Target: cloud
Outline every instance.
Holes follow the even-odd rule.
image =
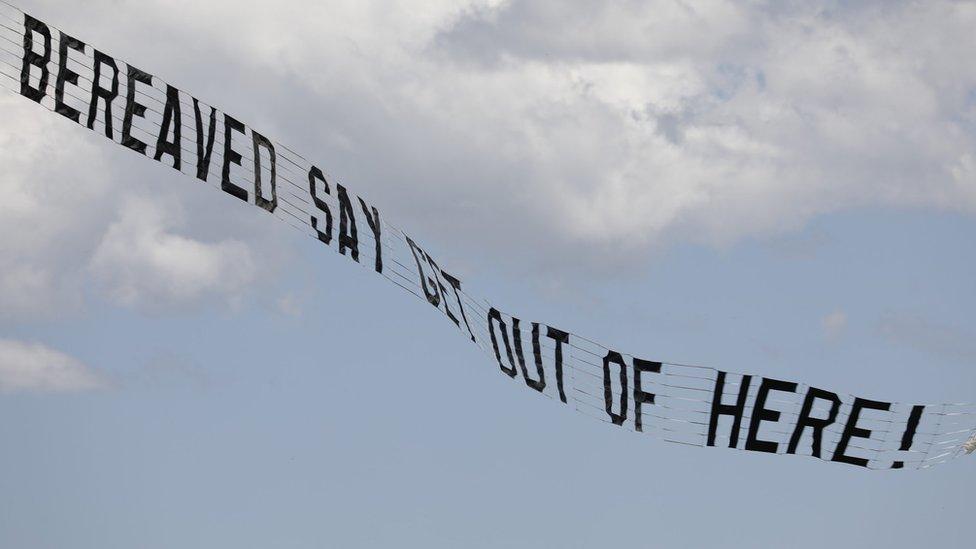
[[[889,313],[879,321],[879,332],[890,341],[929,354],[966,363],[976,362],[976,335],[973,331],[934,322],[912,313]]]
[[[173,388],[200,390],[207,390],[213,387],[218,381],[213,377],[212,372],[202,365],[190,355],[178,350],[169,349],[150,351],[140,361],[140,367],[117,373],[112,377],[116,385],[124,389],[129,388],[144,388],[148,389]]]
[[[613,4],[586,3],[583,9],[559,7],[556,3],[515,1],[496,14],[474,13],[437,37],[440,52],[474,74],[451,102],[467,104],[450,112],[479,132],[498,124],[472,118],[482,113],[500,121],[519,121],[514,139],[531,158],[532,192],[540,216],[546,211],[560,232],[577,241],[624,247],[675,238],[721,245],[746,237],[792,230],[816,215],[845,208],[876,204],[974,210],[976,192],[962,182],[971,169],[974,70],[945,60],[974,44],[965,27],[976,18],[974,7],[951,3],[927,3],[920,15],[913,4],[845,10],[828,3],[806,3],[780,7],[713,2],[695,7],[675,2]],[[522,185],[526,177],[509,179],[512,185]],[[468,93],[475,85],[489,93]]]
[[[302,303],[296,295],[289,293],[277,299],[275,306],[276,311],[283,315],[294,318],[301,317],[303,313]]]
[[[344,155],[363,163],[381,157],[386,168],[352,168],[366,180],[351,182],[357,187],[376,191],[414,224],[489,247],[506,262],[625,262],[661,244],[692,241],[716,245],[795,229],[816,215],[847,208],[874,205],[974,210],[973,169],[976,69],[961,61],[972,47],[976,8],[955,2],[841,8],[827,2],[778,5],[724,2],[566,3],[515,0],[502,3],[428,2],[422,10],[400,5],[373,11],[369,2],[343,4],[321,20],[312,2],[263,20],[244,10],[224,32],[206,29],[206,36],[259,68],[308,91],[307,107],[329,125],[308,144],[323,143],[326,158]],[[271,37],[274,28],[288,25],[288,38]],[[333,37],[330,48],[314,47],[323,34]]]
[[[286,253],[269,250],[273,237],[282,235],[260,224],[251,211],[233,207],[215,208],[213,204],[227,205],[222,196],[209,189],[195,188],[191,179],[175,185],[172,179],[183,176],[167,172],[104,141],[90,132],[18,96],[3,93],[0,101],[5,123],[0,129],[0,233],[0,306],[0,322],[60,318],[82,311],[90,299],[100,295],[87,290],[98,282],[112,300],[121,305],[158,308],[208,303],[237,304],[264,282],[273,269],[256,267],[253,250],[261,250],[272,262],[284,260]]]
[[[847,326],[847,315],[843,311],[837,310],[825,316],[822,321],[822,325],[825,335],[830,338],[835,338],[840,336],[845,330]]]
[[[174,83],[216,103],[322,163],[344,183],[371,199],[400,225],[435,238],[430,244],[460,256],[466,244],[485,251],[471,259],[511,269],[559,267],[546,272],[577,273],[629,264],[662,246],[690,242],[722,247],[749,238],[789,233],[819,215],[851,208],[881,206],[976,212],[976,131],[976,66],[965,61],[975,46],[976,6],[959,2],[854,3],[631,2],[473,1],[289,3],[286,8],[268,3],[146,1],[137,6],[102,0],[71,6],[50,0],[36,0],[28,4],[88,40],[168,76]],[[146,36],[166,36],[179,45],[180,56],[158,49]]]
[[[17,392],[59,393],[84,391],[98,389],[105,386],[105,382],[99,374],[75,358],[37,343],[28,343],[7,339],[0,339],[0,392],[8,393]]]
[[[216,297],[232,305],[237,303],[256,278],[258,270],[250,248],[241,241],[230,239],[209,243],[182,236],[172,232],[180,223],[178,206],[174,204],[159,204],[143,198],[132,198],[123,205],[120,218],[109,227],[91,259],[90,268],[96,279],[102,283],[113,300],[127,306],[159,307],[192,304],[206,297]]]
[[[79,271],[72,266],[82,262],[94,246],[89,236],[101,230],[108,213],[103,198],[113,186],[109,176],[111,172],[82,130],[68,131],[62,122],[23,99],[5,94],[0,97],[0,106],[5,122],[0,131],[0,192],[0,251],[0,317],[32,317],[50,315],[77,307],[81,301]],[[86,166],[86,170],[77,170],[80,165]]]

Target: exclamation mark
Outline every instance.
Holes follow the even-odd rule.
[[[917,405],[913,407],[907,423],[906,429],[903,435],[899,451],[910,451],[913,442],[915,434],[925,407],[924,405]],[[895,461],[892,466],[892,469],[900,469],[904,467],[904,461]]]

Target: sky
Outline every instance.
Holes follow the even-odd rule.
[[[976,68],[970,62],[976,5],[953,2],[534,2],[508,1],[396,2],[60,1],[22,0],[19,7],[214,104],[319,163],[415,236],[471,289],[500,307],[644,356],[805,382],[870,398],[907,402],[975,402],[976,327],[972,324],[976,259],[968,238],[976,228]],[[909,547],[965,544],[975,470],[967,457],[924,471],[876,472],[800,458],[679,446],[619,430],[555,405],[508,378],[429,306],[259,211],[132,153],[6,91],[0,99],[0,366],[0,546],[29,548],[310,547],[657,547]]]

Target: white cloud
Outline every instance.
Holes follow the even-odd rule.
[[[822,326],[825,334],[831,338],[835,338],[839,336],[843,333],[847,326],[848,321],[847,316],[843,311],[837,310],[825,316],[822,320]]]
[[[349,182],[356,188],[373,189],[414,223],[525,256],[573,252],[558,261],[602,261],[608,249],[617,258],[675,239],[721,245],[747,237],[791,230],[822,213],[869,204],[976,210],[971,153],[974,147],[976,68],[964,61],[976,44],[971,28],[976,22],[976,7],[952,2],[837,7],[835,3],[743,4],[731,2],[561,3],[514,0],[501,4],[439,2],[392,4],[299,2],[273,12],[256,4],[234,11],[231,22],[219,30],[206,23],[231,3],[186,3],[184,12],[169,11],[172,26],[192,25],[198,39],[262,74],[271,74],[309,91],[307,105],[325,127],[312,137],[327,145],[342,143],[343,153],[364,162],[382,157],[389,170],[354,168],[365,180]],[[262,117],[293,116],[287,108],[249,102]]]
[[[105,381],[93,370],[73,357],[36,343],[28,343],[7,339],[0,339],[0,392],[35,392],[52,393],[86,391],[105,387]]]
[[[522,262],[560,267],[559,273],[627,261],[662,244],[689,241],[721,246],[746,238],[790,231],[823,214],[864,205],[975,211],[976,65],[965,62],[976,47],[976,5],[955,2],[765,3],[655,1],[619,3],[538,1],[314,2],[147,1],[134,5],[102,0],[71,6],[51,0],[36,0],[27,4],[90,41],[167,76],[178,85],[216,103],[321,162],[348,185],[372,199],[402,226],[439,237],[438,246],[472,244],[509,269]],[[180,45],[181,56],[159,48],[146,36],[163,36]]]
[[[213,202],[226,206],[223,197],[206,189],[193,189],[192,179],[173,184],[170,178],[183,178],[178,173],[169,174],[111,144],[99,141],[100,137],[20,97],[3,92],[0,97],[4,123],[0,128],[0,245],[0,320],[30,320],[65,316],[83,309],[92,292],[87,291],[95,278],[118,304],[161,307],[218,301],[227,304],[237,304],[259,280],[251,246],[262,247],[261,238],[255,238],[254,212],[231,208],[212,208]],[[183,227],[182,210],[188,209],[194,214],[183,235],[173,234],[170,229]],[[150,206],[142,196],[153,196],[159,206]],[[160,186],[162,178],[172,184]]]
[[[303,310],[301,302],[299,298],[293,294],[289,293],[279,298],[275,303],[275,307],[278,312],[283,315],[296,318],[302,316]]]
[[[65,132],[67,125],[21,98],[4,93],[0,98],[4,121],[0,134],[0,224],[0,295],[0,317],[44,316],[75,307],[80,301],[78,270],[71,267],[82,261],[93,246],[89,236],[101,229],[107,204],[100,200],[112,187],[108,168],[102,163],[100,155],[81,129]],[[75,169],[84,164],[88,170]]]
[[[217,296],[233,306],[256,278],[257,270],[250,248],[245,243],[231,239],[210,243],[200,241],[170,232],[181,224],[177,204],[165,203],[161,205],[143,198],[132,198],[123,205],[120,218],[109,227],[91,259],[91,271],[106,288],[112,298],[123,305],[156,308],[162,306],[193,304],[206,297]]]

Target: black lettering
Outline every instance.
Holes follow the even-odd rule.
[[[418,274],[422,289],[428,302],[435,307],[439,307],[441,296],[435,281],[427,276],[420,259],[425,256],[425,252],[418,246],[414,242],[409,236],[404,235],[414,257],[418,270]]]
[[[254,182],[255,204],[269,212],[273,213],[277,207],[278,203],[276,189],[276,153],[273,144],[265,137],[259,133],[252,130],[253,151],[254,159]],[[261,148],[268,152],[270,160],[270,179],[271,199],[267,200],[262,194]]]
[[[111,106],[114,99],[118,97],[119,85],[119,72],[115,59],[95,49],[93,59],[93,69],[94,73],[92,87],[92,91],[87,123],[88,129],[93,129],[97,118],[99,98],[104,102],[104,114],[105,134],[109,139],[113,139],[113,120]],[[112,81],[110,89],[103,87],[101,83],[101,75],[104,66],[112,70]]]
[[[208,180],[209,168],[215,139],[216,125],[216,109],[211,107],[209,119],[209,130],[205,141],[202,116],[198,100],[193,98],[194,111],[195,111],[197,155],[197,178],[205,182]]]
[[[65,85],[68,83],[77,86],[78,84],[79,74],[73,71],[68,67],[69,55],[69,49],[84,53],[85,44],[82,42],[62,32],[60,34],[59,57],[59,66],[55,92],[55,112],[60,114],[77,123],[80,123],[80,112],[64,103]]]
[[[21,95],[40,103],[46,95],[49,77],[49,70],[47,66],[51,59],[51,35],[49,26],[25,13],[25,30],[23,38],[24,55],[20,79],[21,85]],[[34,51],[34,32],[42,35],[44,42],[43,53],[39,54]],[[33,88],[30,84],[31,66],[40,69],[38,88]]]
[[[321,181],[326,194],[330,194],[329,185],[322,171],[318,167],[312,166],[308,175],[310,194],[317,209],[325,214],[325,232],[319,231],[319,224],[318,220],[315,216],[311,216],[311,225],[316,232],[319,240],[328,245],[332,242],[332,238],[333,216],[327,203],[318,197],[316,189],[316,179]]]
[[[173,168],[181,171],[181,157],[182,153],[181,142],[181,132],[182,126],[181,107],[178,89],[167,84],[167,99],[164,109],[162,123],[158,136],[156,147],[155,160],[159,162],[164,154],[169,154],[173,159]],[[168,141],[171,126],[174,140]]]
[[[782,414],[778,411],[765,408],[767,398],[770,391],[795,392],[797,387],[797,383],[780,381],[775,379],[763,378],[758,391],[751,419],[745,447],[746,450],[772,453],[776,453],[778,449],[778,443],[757,439],[762,421],[777,422]]]
[[[905,431],[903,435],[900,447],[900,451],[910,451],[913,443],[916,432],[925,408],[925,405],[915,405],[912,409]]]
[[[461,286],[461,282],[456,278],[441,269],[441,274],[448,282],[452,287],[465,325],[471,337],[471,342],[476,342],[476,339],[468,321],[466,315],[462,300],[460,296]]]
[[[812,456],[821,458],[822,440],[823,431],[836,420],[842,401],[836,393],[810,387],[807,392],[795,427],[790,440],[787,451],[788,454],[795,454],[804,430],[808,427],[812,429]],[[817,399],[831,402],[831,407],[826,418],[815,418],[810,415]]]
[[[662,367],[662,363],[635,358],[633,359],[634,377],[635,422],[636,431],[642,432],[642,404],[655,404],[655,394],[646,392],[642,390],[642,373],[660,373]]]
[[[488,314],[488,321],[490,336],[497,361],[501,370],[510,377],[514,378],[518,374],[514,365],[515,363],[512,353],[511,347],[507,332],[507,327],[502,319],[499,311],[492,307]],[[509,362],[511,368],[506,368],[503,362],[495,333],[494,324],[496,321],[499,326],[506,349]]]
[[[441,270],[431,256],[425,251],[423,253],[428,263],[431,267],[434,275],[434,280],[430,280],[432,285],[436,283],[437,288],[439,288],[439,294],[443,299],[444,310],[449,319],[455,323],[460,328],[460,322],[453,314],[448,304],[448,300],[446,296],[447,289],[441,281],[440,276]]]
[[[870,438],[872,430],[857,427],[857,423],[859,419],[861,411],[867,409],[886,411],[890,409],[890,403],[869,400],[867,399],[855,398],[849,417],[834,453],[832,461],[850,464],[862,467],[868,467],[869,459],[860,458],[846,455],[846,451],[852,438]]]
[[[563,344],[568,344],[569,340],[569,334],[561,330],[547,326],[547,337],[554,340],[555,344],[555,349],[554,353],[555,359],[555,368],[557,383],[557,388],[562,402],[566,404],[567,400],[564,390],[563,379]]]
[[[730,435],[729,447],[734,449],[737,445],[741,424],[751,379],[749,375],[743,375],[736,404],[734,406],[722,404],[722,398],[727,372],[719,371],[717,377],[712,402],[707,446],[714,446],[717,433],[718,422],[721,415],[729,415],[733,417],[733,423]]]
[[[340,218],[340,224],[338,241],[340,254],[346,255],[346,248],[350,250],[352,259],[359,263],[358,236],[356,222],[353,208],[346,189],[343,185],[337,183]]]
[[[136,101],[136,83],[142,83],[151,86],[153,76],[133,66],[129,65],[127,72],[127,83],[126,106],[123,119],[122,137],[121,144],[141,154],[145,154],[147,144],[131,136],[131,132],[134,117],[144,117],[146,110],[146,106],[141,104]]]
[[[374,269],[379,273],[383,272],[382,250],[381,239],[381,233],[382,227],[378,211],[376,207],[369,208],[363,199],[359,198],[362,210],[366,218],[368,224],[373,233],[375,245],[375,256]]]
[[[605,405],[605,409],[613,424],[617,425],[621,425],[626,421],[628,404],[628,383],[625,363],[621,354],[615,351],[608,351],[607,355],[603,358],[603,374]],[[620,414],[615,414],[612,409],[613,397],[611,380],[610,363],[616,363],[619,367],[619,379],[621,387],[619,398],[619,402]]]
[[[907,423],[905,432],[903,434],[899,451],[910,451],[913,443],[916,432],[925,408],[925,405],[917,405],[912,408],[910,416]],[[899,469],[904,467],[904,462],[900,461],[895,461],[892,466],[893,469]]]
[[[543,392],[546,385],[541,353],[541,347],[539,339],[539,323],[533,323],[532,336],[533,352],[538,379],[531,379],[528,372],[522,347],[522,340],[519,319],[513,317],[512,322],[512,327],[515,349],[521,371],[526,384],[539,392]]]
[[[241,165],[242,155],[232,148],[232,140],[234,131],[245,134],[245,125],[225,113],[224,116],[224,148],[222,174],[221,189],[243,201],[248,202],[248,194],[246,190],[232,183],[230,177],[230,168],[231,164]]]

